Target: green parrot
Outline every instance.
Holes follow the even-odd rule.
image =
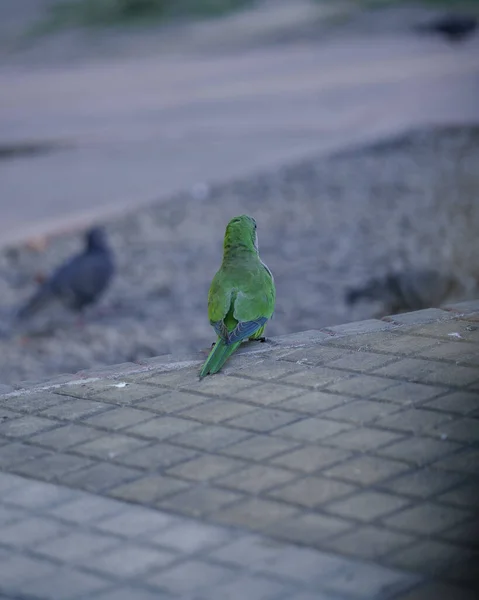
[[[229,357],[245,339],[264,341],[263,334],[266,322],[273,316],[276,292],[272,273],[260,259],[258,251],[257,226],[253,217],[242,215],[232,219],[227,225],[224,240],[223,258],[222,263],[211,284],[208,297],[208,314],[210,323],[218,335],[216,342],[200,372],[200,379],[209,374],[217,373]]]

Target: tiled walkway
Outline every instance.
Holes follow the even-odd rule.
[[[232,359],[223,373],[198,382],[199,357],[189,357],[179,364],[166,356],[142,365],[121,365],[104,373],[80,373],[75,381],[38,384],[0,397],[0,592],[6,598],[27,599],[158,600],[180,598],[187,600],[473,600],[479,588],[477,552],[479,476],[479,301],[440,310],[431,310],[390,318],[390,322],[374,320],[278,338],[265,345],[251,345]]]

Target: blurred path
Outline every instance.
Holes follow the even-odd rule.
[[[49,141],[66,145],[52,152],[0,161],[0,240],[5,243],[92,219],[191,187],[198,183],[229,179],[315,153],[335,149],[419,125],[479,121],[479,46],[477,38],[453,47],[440,40],[403,34],[394,36],[352,36],[314,43],[307,41],[214,56],[206,53],[125,58],[44,68],[12,66],[0,67],[0,144]]]

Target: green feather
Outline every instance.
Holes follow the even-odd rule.
[[[214,374],[218,372],[233,352],[240,346],[241,342],[237,342],[232,344],[226,345],[222,339],[218,338],[218,340],[213,348],[204,364],[200,373],[200,379],[209,374]]]

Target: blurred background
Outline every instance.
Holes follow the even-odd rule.
[[[479,2],[288,0],[2,0],[0,14],[0,383],[10,384],[173,352],[180,355],[208,348],[214,338],[206,313],[207,289],[220,262],[225,224],[236,214],[249,213],[257,219],[261,256],[276,276],[277,310],[267,334],[276,335],[479,297]],[[85,228],[103,224],[117,267],[106,293],[86,310],[80,323],[74,313],[48,306],[27,322],[16,322],[13,315],[58,266],[82,248]]]

